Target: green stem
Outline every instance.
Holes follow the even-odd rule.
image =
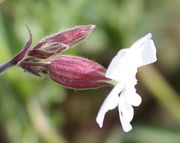
[[[57,132],[54,127],[53,128],[48,119],[48,118],[43,111],[41,106],[40,105],[40,104],[37,99],[33,98],[29,100],[28,101],[27,107],[29,115],[34,126],[39,134],[46,143],[67,143],[63,137],[59,134]]]

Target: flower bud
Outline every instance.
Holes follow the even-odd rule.
[[[85,26],[80,26],[69,29],[65,31],[61,32],[48,36],[44,38],[36,45],[35,45],[31,51],[29,51],[28,55],[31,56],[32,56],[45,59],[53,55],[59,54],[61,52],[69,47],[70,47],[83,40],[84,39],[91,33],[95,26],[93,25],[87,25]]]
[[[100,87],[109,84],[104,81],[110,80],[104,76],[106,69],[97,63],[86,59],[84,58],[73,56],[60,56],[58,57],[52,61],[48,68],[49,68],[49,76],[50,76],[52,80],[56,81],[56,82],[68,87],[73,88],[79,89],[88,88],[95,88]]]

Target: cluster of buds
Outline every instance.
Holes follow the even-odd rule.
[[[13,66],[18,66],[22,68],[26,71],[34,75],[39,76],[43,74],[48,74],[51,79],[62,85],[72,88],[80,89],[89,88],[96,88],[101,86],[108,85],[109,79],[104,76],[106,71],[106,69],[102,66],[97,63],[81,57],[65,55],[59,55],[65,50],[67,50],[76,44],[88,37],[89,34],[91,33],[95,26],[93,25],[87,25],[85,26],[80,26],[76,27],[45,37],[38,42],[35,46],[31,48],[32,40],[32,35],[30,30],[27,25],[27,27],[29,34],[29,40],[25,45],[22,51],[13,58],[8,62],[0,66],[0,73]]]
[[[137,83],[136,74],[138,69],[142,66],[150,64],[156,62],[157,59],[156,54],[156,48],[154,42],[150,33],[141,38],[135,42],[128,48],[120,50],[117,54],[112,60],[107,70],[102,66],[97,63],[81,57],[64,55],[58,55],[62,52],[70,48],[87,37],[91,33],[94,28],[94,25],[88,25],[86,26],[81,26],[77,27],[55,34],[48,36],[44,38],[36,45],[30,50],[31,45],[32,41],[32,36],[30,31],[28,27],[30,37],[28,42],[25,45],[22,51],[8,62],[0,66],[0,73],[11,67],[16,65],[33,74],[37,76],[41,76],[43,74],[48,74],[52,80],[60,84],[71,88],[80,89],[95,88],[107,85],[113,85],[114,87],[108,95],[102,105],[97,116],[96,120],[100,127],[102,127],[105,115],[108,111],[113,109],[117,107],[119,111],[119,116],[122,127],[125,132],[129,132],[132,128],[131,122],[133,118],[134,114],[134,108],[140,105],[142,101],[141,97],[136,92],[135,86]]]

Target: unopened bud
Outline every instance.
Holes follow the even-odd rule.
[[[93,25],[87,25],[85,26],[80,26],[69,29],[65,31],[61,32],[48,36],[44,38],[36,45],[35,45],[31,51],[29,51],[28,55],[40,58],[44,58],[44,59],[52,55],[57,54],[58,54],[69,47],[70,47],[83,40],[84,39],[91,33],[95,26]]]
[[[109,84],[104,81],[110,80],[104,76],[106,69],[97,63],[80,57],[72,56],[60,56],[58,57],[52,61],[48,68],[49,68],[49,75],[52,79],[53,80],[65,86],[72,88],[80,89],[89,88],[95,88],[107,85]]]

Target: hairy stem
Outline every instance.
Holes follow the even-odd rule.
[[[5,63],[1,65],[0,66],[0,73],[1,73],[13,66],[15,65],[13,63],[12,65],[10,61]]]

